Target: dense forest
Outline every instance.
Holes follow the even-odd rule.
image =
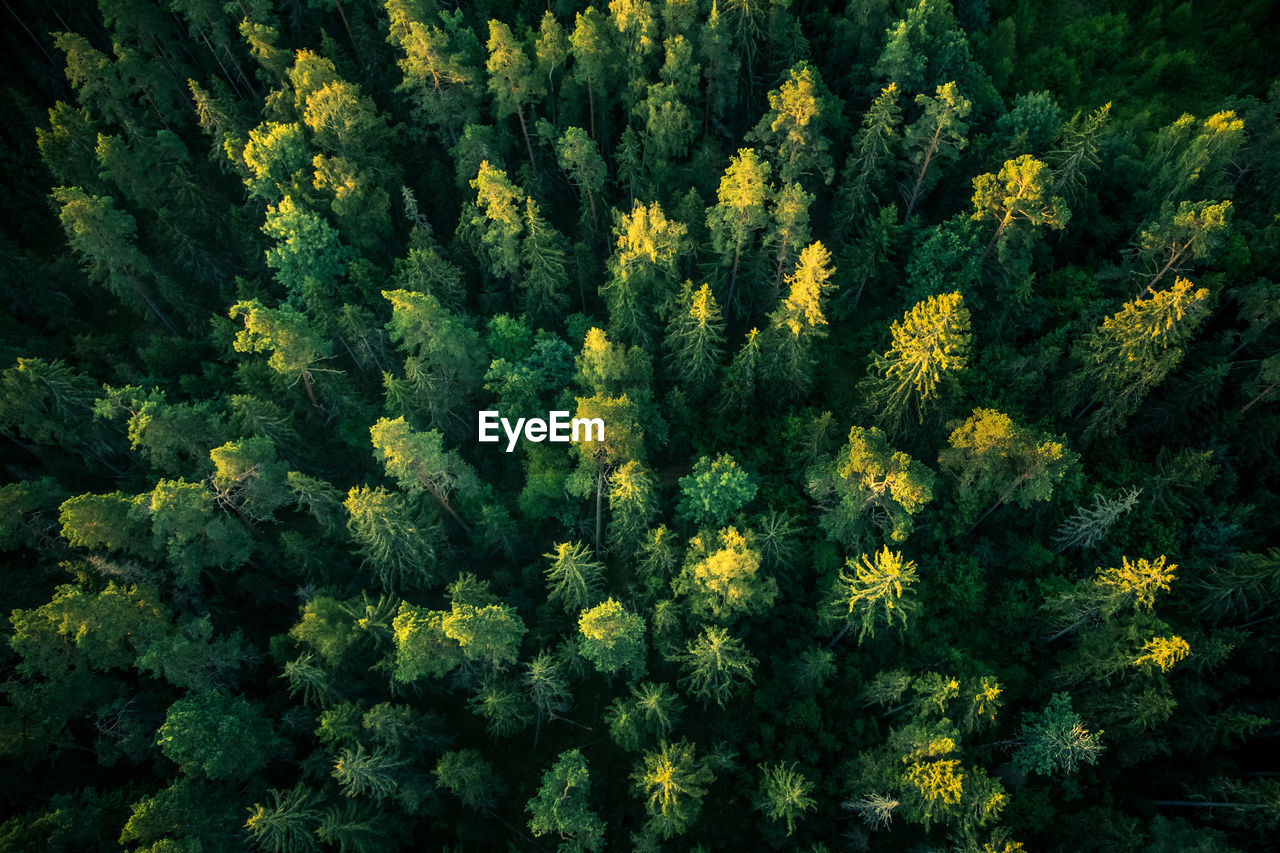
[[[7,851],[750,851],[1219,851],[1280,849],[1280,123],[1277,3],[959,0],[644,0],[450,3],[431,0],[8,0],[3,5],[0,251],[0,626],[0,849]],[[604,424],[603,434],[554,443],[529,420],[557,412]],[[512,440],[479,441],[481,411],[526,425]]]

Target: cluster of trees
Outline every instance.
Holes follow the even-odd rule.
[[[1280,91],[1264,5],[1152,3],[1141,15],[1098,2],[647,0],[521,2],[61,0],[7,11],[0,282],[0,547],[5,553],[0,729],[5,851],[718,850],[1270,850],[1280,819],[1276,674],[1280,554],[1268,533],[1280,508]],[[604,441],[500,447],[475,442],[478,409],[517,419],[560,409],[607,424]]]

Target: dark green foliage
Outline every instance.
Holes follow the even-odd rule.
[[[1248,851],[1275,847],[1280,565],[1272,522],[1280,511],[1280,107],[1272,3],[700,0],[581,2],[52,0],[4,4],[0,232],[0,614],[0,850],[181,853],[561,850]],[[567,446],[536,426],[566,416],[604,425]],[[479,442],[478,412],[496,411],[518,434]]]

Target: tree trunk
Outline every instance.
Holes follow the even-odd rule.
[[[598,463],[595,508],[595,549],[597,554],[601,552],[602,529],[602,497],[603,475],[603,467],[602,463]]]
[[[521,106],[517,102],[516,109],[517,115],[526,146],[530,164],[532,168],[536,170],[536,166],[534,158],[534,154],[529,136],[527,131],[527,127]]]
[[[921,188],[932,158],[936,151],[942,127],[941,122],[939,122],[923,162],[915,184],[908,200],[908,205],[903,219],[904,223],[909,219],[916,203],[921,193]]]

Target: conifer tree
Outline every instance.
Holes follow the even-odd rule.
[[[755,235],[768,224],[768,208],[773,192],[770,176],[771,169],[769,163],[760,159],[754,149],[740,149],[731,159],[720,182],[717,194],[717,204],[707,210],[706,221],[713,249],[719,257],[722,268],[728,267],[728,279],[724,303],[732,312],[741,298],[735,289],[744,253],[751,253],[755,246]]]
[[[786,78],[779,88],[768,93],[769,109],[748,136],[750,140],[760,142],[777,166],[777,173],[784,186],[811,175],[828,185],[835,175],[829,150],[831,143],[824,132],[833,116],[825,87],[816,69],[807,62],[801,62],[788,70]]]
[[[607,175],[607,167],[594,141],[580,127],[568,127],[556,144],[558,162],[584,199],[582,218],[590,223],[593,230],[600,228],[597,200],[602,193]]]
[[[759,329],[753,327],[746,333],[744,341],[726,371],[722,387],[722,410],[740,412],[748,410],[756,401],[765,367],[761,351],[762,347]]]
[[[387,0],[386,8],[390,24],[387,41],[397,47],[401,56],[396,60],[404,77],[396,90],[409,95],[421,131],[428,131],[448,144],[456,144],[463,126],[476,123],[479,118],[479,71],[466,43],[468,38],[475,41],[469,30],[463,33],[447,24],[444,29],[425,20],[414,3],[407,0]]]
[[[901,122],[901,109],[898,104],[900,93],[898,86],[892,82],[881,90],[863,117],[863,121],[846,161],[838,194],[841,214],[837,222],[838,233],[842,235],[847,233],[875,207],[876,195],[881,188],[894,155]]]
[[[650,827],[664,839],[683,833],[697,820],[707,788],[714,780],[714,775],[704,760],[697,759],[695,746],[683,740],[674,744],[663,741],[656,752],[645,753],[632,776],[633,787],[644,799]]]
[[[805,812],[814,810],[817,804],[811,795],[814,786],[805,776],[797,771],[794,764],[780,763],[771,766],[759,765],[762,776],[756,807],[773,821],[785,821],[789,838],[795,831],[796,818]]]
[[[1079,506],[1073,515],[1066,519],[1059,528],[1055,538],[1057,554],[1073,547],[1084,549],[1092,548],[1103,539],[1120,518],[1135,508],[1142,489],[1134,488],[1122,491],[1113,498],[1107,498],[1100,494],[1095,495],[1092,507]]]
[[[525,228],[520,248],[525,311],[532,320],[547,323],[564,314],[568,304],[566,263],[562,237],[544,219],[536,202],[527,197],[524,218]]]
[[[1169,202],[1162,205],[1158,218],[1149,227],[1142,230],[1139,239],[1139,258],[1151,268],[1151,276],[1147,283],[1147,293],[1154,293],[1155,286],[1168,274],[1180,275],[1192,261],[1203,260],[1221,241],[1231,216],[1232,206],[1230,201],[1215,203],[1207,201],[1192,203],[1183,201],[1175,211]]]
[[[936,97],[917,95],[916,104],[923,109],[921,117],[906,130],[905,144],[915,168],[913,178],[908,179],[909,187],[904,184],[903,193],[906,203],[904,219],[909,219],[917,203],[937,181],[937,168],[943,167],[966,147],[968,126],[964,120],[971,110],[971,103],[960,94],[953,81],[937,88]]]
[[[891,325],[892,347],[882,355],[874,357],[871,376],[865,382],[869,409],[879,422],[892,431],[900,431],[912,420],[922,423],[927,412],[938,405],[945,393],[954,386],[956,374],[967,366],[970,341],[970,314],[960,293],[949,293],[928,298],[918,303]]]
[[[1076,344],[1072,352],[1077,367],[1067,384],[1065,400],[1076,405],[1088,401],[1075,415],[1077,419],[1094,408],[1085,435],[1101,437],[1113,435],[1138,408],[1142,401],[1182,360],[1186,345],[1209,313],[1210,294],[1206,288],[1196,288],[1189,280],[1178,278],[1172,286],[1129,302]]]
[[[524,195],[508,178],[504,170],[494,167],[487,160],[481,163],[476,177],[469,184],[477,193],[475,204],[468,225],[474,229],[487,256],[488,271],[495,280],[519,280],[521,241],[524,224]]]
[[[892,542],[903,542],[913,530],[912,516],[933,498],[934,474],[926,467],[902,452],[893,450],[883,432],[877,429],[853,426],[847,444],[833,456],[818,461],[808,471],[807,491],[823,508],[821,524],[831,538],[850,548],[861,548],[869,526],[881,529]]]
[[[595,603],[603,586],[603,566],[592,558],[591,552],[584,544],[564,542],[555,545],[553,551],[542,556],[551,562],[544,572],[548,588],[548,600],[559,601],[567,612],[578,612]]]
[[[1006,238],[1010,228],[1025,224],[1026,228],[1034,229],[1043,226],[1055,230],[1064,228],[1070,216],[1070,211],[1060,197],[1053,193],[1052,172],[1046,164],[1025,153],[1015,159],[1007,160],[996,174],[989,173],[973,178],[973,201],[974,211],[970,216],[976,221],[991,221],[996,225],[984,253],[984,258]]]
[[[1049,155],[1049,160],[1054,169],[1054,192],[1070,203],[1080,195],[1090,174],[1097,171],[1099,164],[1099,138],[1110,117],[1111,103],[1107,104],[1089,114],[1077,113],[1064,128],[1059,143]]]
[[[647,345],[653,333],[655,307],[658,316],[665,317],[674,309],[677,297],[676,281],[681,258],[687,247],[687,227],[667,218],[658,202],[648,206],[637,202],[630,213],[618,214],[614,226],[615,250],[606,263],[608,277],[601,291],[609,311],[611,329],[617,337],[642,345]]]
[[[687,646],[680,658],[684,674],[681,680],[690,694],[707,704],[714,700],[721,709],[744,684],[754,683],[757,660],[745,647],[742,641],[730,635],[726,629],[716,626],[707,626]]]
[[[821,242],[815,242],[804,249],[799,258],[795,270],[786,280],[789,290],[781,305],[770,317],[771,326],[769,340],[774,353],[768,369],[772,381],[783,397],[803,397],[813,383],[813,364],[812,347],[814,340],[827,335],[827,321],[823,311],[826,292],[834,287],[831,279],[834,273],[830,254]]]
[[[703,531],[692,537],[683,571],[672,583],[673,592],[686,598],[693,613],[726,624],[740,615],[766,612],[776,596],[777,584],[773,577],[762,577],[760,554],[754,546],[754,537],[748,530],[744,533],[733,527],[726,527],[714,533]]]
[[[678,304],[672,320],[668,323],[666,341],[668,357],[676,375],[690,391],[696,394],[707,389],[719,372],[725,324],[709,284],[704,284],[695,291],[691,282],[686,282],[682,287]]]
[[[589,805],[591,785],[587,761],[578,748],[561,752],[553,766],[544,772],[541,785],[536,796],[527,802],[526,809],[530,814],[529,829],[537,837],[554,834],[561,840],[558,849],[564,853],[597,853],[604,848],[604,823]]]
[[[791,183],[781,188],[775,196],[771,215],[773,222],[763,238],[764,247],[775,252],[775,265],[771,298],[776,298],[788,269],[798,259],[800,248],[809,243],[809,225],[810,207],[815,197],[805,192],[798,183]]]
[[[916,562],[904,559],[902,553],[890,551],[886,545],[873,556],[864,553],[857,561],[849,559],[833,583],[827,603],[827,618],[843,626],[830,645],[834,645],[850,628],[857,627],[859,645],[868,636],[874,637],[878,628],[884,627],[904,629],[918,608],[913,585],[918,579]]]
[[[375,457],[385,466],[387,472],[405,491],[412,493],[425,491],[466,530],[470,529],[460,517],[450,501],[451,496],[460,486],[470,491],[475,488],[475,474],[455,451],[445,451],[441,434],[435,430],[420,432],[411,429],[402,416],[393,420],[382,418],[370,428]]]
[[[1027,508],[1035,501],[1046,501],[1051,498],[1055,487],[1074,465],[1077,456],[1062,444],[1014,423],[1010,417],[994,409],[975,409],[968,419],[954,428],[948,439],[948,446],[939,453],[939,464],[956,478],[962,501],[995,498],[994,504],[975,522],[974,527],[998,507],[1015,498],[1020,507]]]
[[[638,460],[629,460],[609,474],[609,490],[608,494],[610,517],[608,528],[608,540],[612,550],[631,556],[636,554],[658,510],[657,501],[657,485],[652,474]]]
[[[531,167],[536,168],[533,149],[525,116],[525,107],[533,104],[546,93],[542,80],[536,73],[522,45],[516,39],[505,22],[490,19],[489,23],[488,56],[486,67],[489,76],[488,83],[489,90],[493,97],[496,116],[499,120],[505,119],[514,113],[517,117],[526,146]]]
[[[646,646],[644,637],[645,625],[643,617],[629,611],[612,597],[597,606],[582,611],[579,618],[580,653],[593,663],[600,672],[610,676],[624,669],[633,679],[645,671]]]
[[[597,116],[604,116],[611,99],[608,94],[615,90],[614,84],[619,66],[618,58],[608,18],[593,6],[588,6],[586,10],[577,13],[574,28],[569,37],[574,63],[572,67],[573,76],[586,90],[588,102],[590,137],[597,143],[601,142]]]
[[[320,406],[314,391],[313,378],[316,373],[337,371],[318,367],[319,362],[330,358],[333,344],[321,337],[313,328],[305,315],[286,305],[270,310],[256,300],[235,303],[228,314],[232,320],[244,318],[244,328],[237,333],[233,346],[239,352],[271,352],[267,363],[275,372],[295,383],[301,380],[313,406]]]

